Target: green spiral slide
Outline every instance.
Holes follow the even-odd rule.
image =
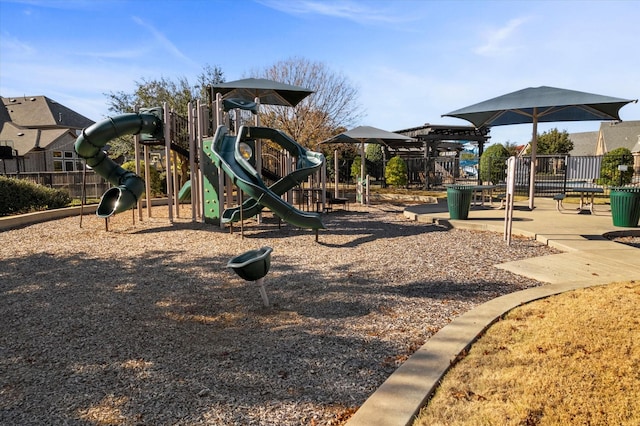
[[[162,108],[150,108],[137,113],[125,114],[100,121],[83,130],[81,135],[77,138],[74,147],[78,156],[85,159],[88,166],[114,186],[104,193],[96,211],[97,216],[105,218],[127,210],[137,203],[145,188],[144,180],[134,173],[124,169],[108,157],[103,148],[108,142],[120,136],[142,134],[151,139],[163,140]]]
[[[312,229],[324,228],[320,214],[302,211],[281,199],[281,195],[303,182],[309,175],[314,173],[324,165],[324,156],[320,153],[307,150],[283,132],[271,128],[242,126],[237,136],[229,136],[226,126],[219,126],[214,137],[210,158],[219,167],[230,177],[234,184],[251,197],[242,207],[242,215],[247,218],[259,213],[263,207],[267,207],[285,221],[295,226]],[[297,158],[296,170],[275,183],[268,188],[249,160],[241,155],[240,145],[244,142],[256,139],[268,139],[278,144]],[[222,217],[222,222],[232,222],[240,219],[240,207],[224,210]]]

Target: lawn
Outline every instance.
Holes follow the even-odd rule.
[[[433,425],[640,425],[640,320],[636,312],[640,304],[640,283],[631,281],[573,291],[528,304],[513,310],[492,326],[472,347],[464,358],[449,371],[432,399],[421,412],[414,426]]]

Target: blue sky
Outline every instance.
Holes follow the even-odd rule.
[[[360,94],[358,101],[366,113],[361,123],[393,131],[426,123],[468,125],[467,121],[440,116],[453,110],[526,87],[546,85],[630,99],[640,98],[640,1],[515,1],[319,0],[0,0],[0,94],[5,97],[45,95],[96,121],[108,116],[106,92],[133,92],[136,80],[186,77],[193,85],[206,64],[222,68],[226,82],[247,77],[249,72],[295,56],[325,63],[330,70],[345,75]],[[531,138],[531,125],[493,127],[492,142],[526,143]],[[539,132],[555,127],[572,132],[598,130],[599,122],[541,124]],[[622,120],[640,120],[640,104],[629,104],[621,109]]]

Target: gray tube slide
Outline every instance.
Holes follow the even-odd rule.
[[[85,129],[75,142],[75,150],[79,157],[84,158],[88,166],[114,186],[103,194],[99,205],[96,211],[97,216],[105,218],[127,210],[137,203],[145,188],[144,180],[134,173],[124,169],[108,157],[106,152],[102,149],[109,141],[124,135],[149,134],[159,140],[163,140],[162,108],[147,109],[146,112],[125,114],[100,121]]]

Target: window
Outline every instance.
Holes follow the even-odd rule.
[[[54,160],[53,163],[53,167],[54,171],[63,171],[63,162],[60,160]]]

